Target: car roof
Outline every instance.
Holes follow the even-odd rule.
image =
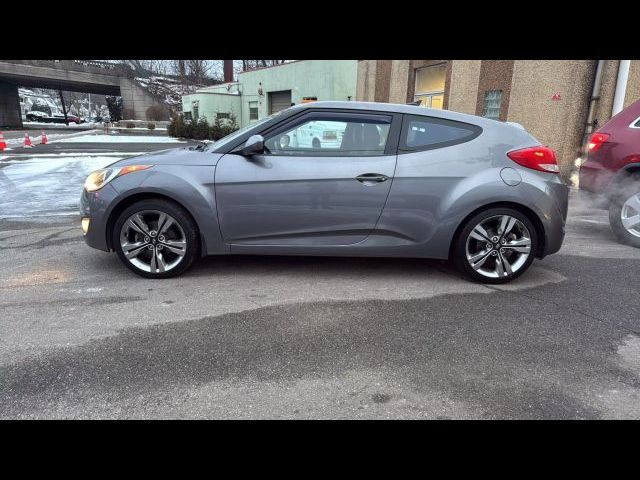
[[[478,116],[445,110],[427,108],[413,105],[390,103],[374,102],[352,101],[313,101],[315,102],[302,103],[290,108],[291,110],[298,109],[312,108],[327,109],[341,109],[362,110],[416,115],[433,117],[469,123],[484,126],[508,125],[506,123]]]

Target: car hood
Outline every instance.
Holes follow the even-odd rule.
[[[186,147],[182,147],[158,151],[129,157],[116,162],[111,166],[123,166],[144,164],[145,165],[193,165],[198,166],[215,165],[223,154],[197,150],[191,150]]]

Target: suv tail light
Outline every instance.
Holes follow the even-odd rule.
[[[555,173],[559,172],[555,151],[548,147],[544,146],[537,146],[508,152],[507,154],[509,158],[522,166],[540,171]]]
[[[610,135],[605,133],[595,133],[591,135],[588,144],[588,152],[595,152],[609,139]]]

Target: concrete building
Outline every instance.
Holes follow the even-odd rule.
[[[596,128],[606,122],[612,115],[616,93],[620,106],[624,107],[640,99],[640,61],[595,60],[359,60],[356,100],[401,103],[406,103],[421,100],[421,106],[446,109],[520,123],[540,141],[556,150],[562,173],[568,176],[577,158],[581,156],[581,149],[590,124]],[[616,85],[626,77],[626,87],[616,89]],[[600,67],[599,83],[595,82],[598,63]],[[595,83],[600,84],[599,92],[594,93]],[[594,96],[591,116],[588,112]]]
[[[183,112],[193,119],[205,118],[211,123],[217,118],[227,118],[231,115],[235,116],[238,124],[242,127],[292,105],[303,102],[305,98],[312,97],[318,100],[355,100],[357,77],[357,60],[302,60],[240,73],[236,81],[199,89],[194,94],[182,96]]]

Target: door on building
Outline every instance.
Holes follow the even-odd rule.
[[[275,113],[285,109],[291,106],[291,90],[285,90],[287,91],[268,92],[269,108],[269,114]]]
[[[310,112],[264,134],[265,154],[246,157],[232,153],[222,156],[216,168],[215,184],[219,223],[225,241],[233,246],[307,246],[321,247],[353,244],[364,240],[373,230],[385,204],[395,170],[397,141],[389,132],[399,130],[400,115],[323,112]],[[306,141],[298,141],[303,136],[310,136]],[[246,247],[237,251],[247,251]]]

